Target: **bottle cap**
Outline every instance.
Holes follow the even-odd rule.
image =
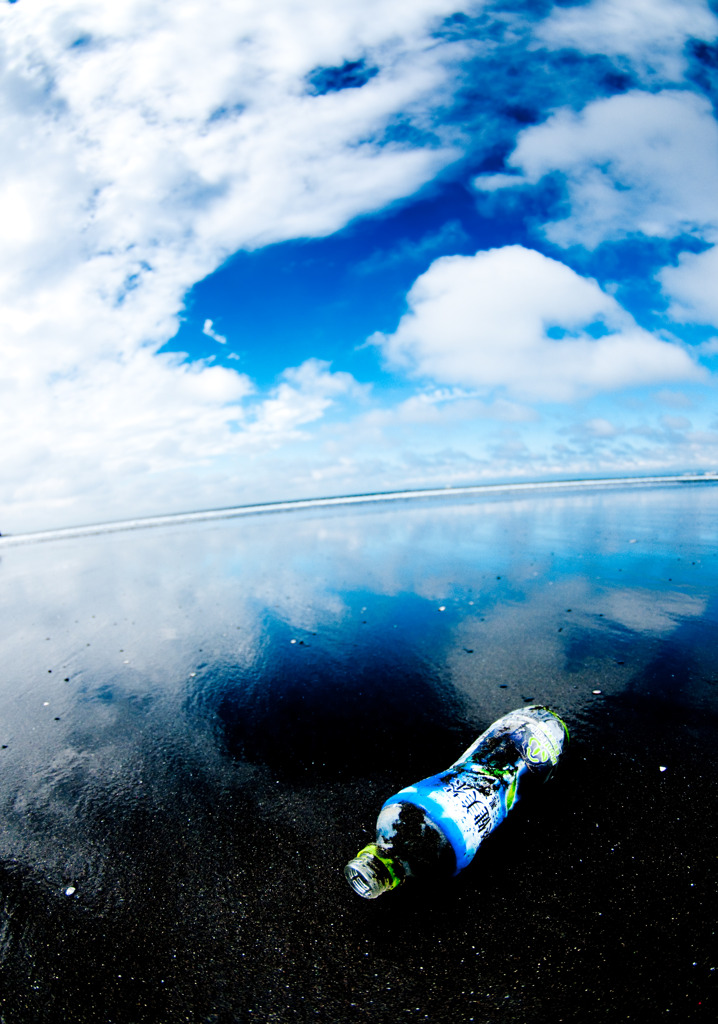
[[[359,895],[367,899],[375,899],[384,892],[393,889],[401,883],[402,879],[398,873],[396,862],[389,857],[382,855],[375,844],[371,844],[359,851],[354,859],[347,864],[344,870],[345,876],[352,887]]]

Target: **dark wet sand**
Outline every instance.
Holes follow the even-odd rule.
[[[2,1024],[37,1022],[374,1022],[715,1021],[718,737],[718,486],[706,485],[399,504],[390,508],[304,513],[0,549],[3,669],[0,681],[0,1015]],[[548,703],[565,716],[573,737],[564,767],[533,803],[522,803],[457,880],[432,889],[407,886],[371,903],[356,897],[343,880],[343,864],[368,841],[382,800],[401,786],[448,765],[494,718],[529,701]]]

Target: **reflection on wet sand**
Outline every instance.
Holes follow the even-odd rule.
[[[688,998],[708,1004],[710,914],[706,900],[715,884],[715,822],[701,795],[716,786],[716,618],[718,486],[705,486],[443,501],[301,512],[263,519],[177,525],[150,532],[87,537],[5,549],[0,567],[4,670],[0,680],[0,1011],[3,1022],[103,1020],[112,1006],[112,1021],[397,1020],[408,1008],[439,1022],[535,1019],[538,1005],[565,1019],[591,1020],[592,1007],[625,1015],[629,1003],[686,1011]],[[566,717],[574,734],[569,763],[546,798],[505,825],[461,881],[440,893],[423,892],[368,909],[347,890],[341,873],[386,794],[455,758],[489,721],[527,702],[548,702]],[[646,984],[628,997],[618,981],[627,955]],[[678,934],[691,960],[663,977]],[[543,974],[549,967],[562,980],[547,994]]]

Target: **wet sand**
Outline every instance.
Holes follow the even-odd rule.
[[[382,508],[311,510],[237,521],[170,525],[154,530],[0,547],[3,670],[0,685],[0,1018],[4,1024],[39,1022],[379,1022],[701,1021],[715,1019],[718,735],[718,486],[706,484],[392,503]],[[363,901],[345,884],[342,867],[371,837],[379,805],[397,788],[449,765],[495,717],[528,702],[547,703],[564,716],[573,736],[565,765],[535,801],[522,803],[456,881],[433,888],[406,886],[375,901]]]

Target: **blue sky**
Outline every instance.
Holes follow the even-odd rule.
[[[591,0],[587,3],[305,0],[134,3],[21,0],[0,5],[0,392],[5,448],[0,475],[3,531],[17,531],[189,509],[377,490],[565,477],[715,470],[717,461],[718,277],[718,7],[701,0]]]

